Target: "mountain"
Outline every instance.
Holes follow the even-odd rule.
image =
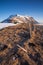
[[[10,15],[8,18],[1,22],[2,23],[12,23],[16,24],[17,23],[25,23],[29,22],[38,23],[33,17],[25,16],[20,15],[16,14],[17,15]]]
[[[6,19],[0,23],[0,29],[10,26],[13,26],[17,24],[23,23],[27,23],[30,24],[28,23],[34,24],[38,24],[38,22],[32,17],[28,16],[24,16],[17,14],[15,15],[11,15]]]
[[[35,24],[34,25],[26,23],[20,23],[19,25],[6,27],[0,30],[0,65],[43,65],[43,25]]]
[[[36,20],[33,19],[33,17],[18,15],[19,14],[15,15],[12,15],[10,16],[5,20],[1,23],[0,23],[2,27],[3,25],[3,29],[1,26],[0,33],[0,65],[43,65],[43,24],[39,24]]]

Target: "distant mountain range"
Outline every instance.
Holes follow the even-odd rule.
[[[19,23],[23,23],[32,22],[36,24],[37,23],[39,23],[32,17],[28,16],[24,16],[16,14],[17,15],[11,15],[6,19],[1,22],[2,23],[16,23],[14,24]]]

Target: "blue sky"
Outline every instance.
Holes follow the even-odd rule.
[[[38,21],[41,23],[43,23],[43,0],[0,0],[0,21],[4,20],[5,19],[11,15],[19,14],[22,15],[28,15],[33,17]]]

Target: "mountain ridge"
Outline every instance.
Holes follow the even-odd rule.
[[[18,14],[14,15],[10,15],[8,18],[1,22],[2,23],[14,23],[14,21],[18,21],[16,22],[21,21],[23,23],[24,22],[25,23],[27,21],[32,21],[36,23],[38,23],[33,17],[20,15]]]

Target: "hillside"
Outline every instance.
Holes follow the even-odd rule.
[[[30,24],[29,26],[29,23],[21,23],[15,26],[11,26],[4,28],[0,30],[0,65],[43,65],[43,26],[41,25],[42,26],[38,25],[32,24],[34,25]]]

